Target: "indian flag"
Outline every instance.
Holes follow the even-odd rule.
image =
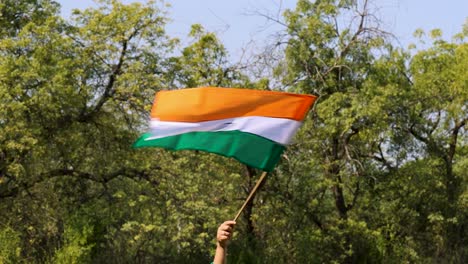
[[[315,100],[315,96],[272,91],[264,91],[245,89],[208,87],[166,91],[161,91],[157,93],[151,112],[150,131],[142,136],[134,143],[134,147],[160,147],[175,150],[200,150],[234,158],[247,165],[266,171],[271,171],[279,160],[281,154],[300,126],[309,109]]]

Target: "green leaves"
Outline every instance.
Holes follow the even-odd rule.
[[[192,39],[191,44],[183,49],[181,56],[172,58],[171,70],[174,74],[170,83],[177,87],[219,86],[224,87],[228,87],[235,86],[235,82],[241,78],[241,73],[234,66],[230,66],[228,62],[228,56],[224,46],[213,32],[205,32],[204,28],[198,24],[193,25],[188,36]]]
[[[123,4],[119,1],[101,0],[95,9],[75,10],[70,22],[60,18],[54,1],[3,1],[0,8],[0,210],[4,222],[0,226],[0,262],[40,262],[79,263],[104,262],[210,263],[217,226],[234,215],[254,184],[259,173],[225,157],[193,151],[174,152],[158,149],[133,150],[130,146],[146,126],[156,90],[202,86],[248,87],[271,90],[273,83],[283,83],[283,90],[320,95],[296,138],[238,223],[230,249],[230,261],[234,263],[340,263],[388,262],[392,263],[461,262],[466,258],[467,187],[467,87],[468,49],[465,29],[451,42],[444,40],[439,30],[416,33],[423,43],[424,49],[415,45],[411,52],[394,47],[374,23],[366,1],[298,1],[296,9],[285,12],[287,38],[279,42],[274,52],[279,61],[266,61],[262,72],[276,72],[274,78],[250,78],[259,65],[239,65],[231,62],[221,39],[201,25],[193,25],[187,46],[165,34],[166,10],[157,2]]]
[[[456,162],[449,153],[458,153],[466,143],[466,98],[465,89],[465,71],[457,71],[462,63],[466,67],[463,52],[465,44],[443,42],[440,30],[432,30],[433,46],[412,56],[404,50],[395,49],[378,30],[370,30],[372,21],[365,17],[366,11],[359,12],[349,27],[342,28],[339,23],[350,10],[366,9],[367,0],[361,5],[355,1],[335,3],[335,9],[329,6],[333,1],[299,1],[297,9],[286,13],[290,38],[285,51],[287,74],[283,80],[285,84],[293,84],[292,90],[321,95],[310,118],[313,123],[306,123],[298,138],[298,145],[305,149],[286,154],[298,162],[289,171],[295,171],[289,178],[306,184],[305,190],[295,189],[294,196],[300,197],[310,191],[313,198],[302,196],[304,200],[317,201],[316,197],[322,193],[321,208],[304,217],[307,226],[312,226],[311,230],[332,230],[331,224],[341,232],[330,236],[345,239],[336,254],[341,254],[341,261],[367,257],[378,261],[383,256],[411,260],[423,259],[432,253],[419,246],[427,239],[445,243],[456,236],[452,231],[462,226],[445,222],[427,233],[427,237],[419,241],[407,226],[425,224],[427,215],[442,208],[442,217],[453,219],[455,211],[461,209],[454,202],[460,194],[458,187],[463,186],[451,169]],[[353,241],[362,235],[366,238],[357,243],[363,246],[370,240],[376,239],[382,242],[373,254],[356,249]],[[352,233],[355,226],[350,224],[363,219],[369,224],[357,233]],[[440,255],[459,250],[444,243],[444,248],[433,249]],[[383,197],[393,193],[388,187],[395,185],[401,193],[387,200]],[[402,173],[411,179],[425,179],[425,184],[408,181],[398,173]],[[391,215],[397,217],[380,224],[380,218]],[[325,215],[321,210],[334,211],[335,216]],[[373,239],[364,234],[378,231]],[[313,170],[314,182],[303,179],[311,176]],[[411,250],[403,250],[404,244],[411,245]],[[391,251],[385,251],[389,245],[395,246]],[[308,211],[307,206],[301,205],[300,209]],[[423,36],[423,31],[417,31],[418,36]],[[422,202],[423,196],[431,201]],[[335,227],[338,219],[342,224]],[[393,238],[393,232],[400,234]],[[428,199],[430,192],[435,194]],[[387,225],[390,229],[380,228]],[[310,234],[310,241],[315,238]],[[459,144],[460,137],[464,143]]]

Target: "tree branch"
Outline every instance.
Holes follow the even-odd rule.
[[[452,159],[455,154],[458,137],[458,134],[461,128],[465,126],[467,122],[468,118],[465,118],[460,121],[461,122],[456,123],[456,124],[452,132],[449,145],[449,149],[447,155],[451,162]]]
[[[57,177],[67,176],[80,178],[100,183],[105,184],[114,179],[121,176],[134,180],[138,178],[143,179],[149,182],[154,185],[158,185],[159,183],[151,178],[149,173],[146,171],[142,171],[134,169],[125,168],[99,176],[86,172],[74,170],[75,169],[57,169],[42,173],[37,176],[34,181],[33,179],[23,183],[17,182],[15,187],[11,188],[7,191],[0,194],[0,198],[15,197],[21,190],[27,190],[44,181]],[[160,167],[156,167],[153,169],[161,169]]]
[[[124,62],[127,51],[129,38],[123,41],[118,63],[114,68],[111,74],[107,83],[103,94],[92,110],[87,113],[82,112],[82,113],[78,119],[81,122],[85,121],[95,114],[101,109],[105,102],[106,102],[112,97],[115,92],[114,87],[115,82],[117,78],[122,72],[122,66]]]

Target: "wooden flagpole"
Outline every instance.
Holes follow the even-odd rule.
[[[233,221],[237,221],[238,218],[246,206],[250,201],[258,188],[266,176],[267,174],[266,170],[265,172],[264,170],[261,176],[252,190],[242,206],[233,220]]]

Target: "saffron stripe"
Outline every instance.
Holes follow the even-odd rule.
[[[315,101],[316,97],[311,95],[305,95],[281,92],[230,88],[203,87],[201,88],[195,88],[167,91],[161,91],[157,93],[151,113],[151,118],[163,121],[188,122],[199,122],[222,119],[251,116],[260,116],[291,119],[299,121],[303,120],[313,102]]]
[[[271,171],[280,158],[281,154],[285,147],[265,138],[252,134],[239,131],[222,131],[218,132],[192,132],[178,135],[155,139],[148,139],[152,135],[149,133],[142,135],[134,144],[134,148],[147,147],[160,147],[175,150],[200,150],[214,153],[228,157],[232,157],[245,164],[266,171]]]

